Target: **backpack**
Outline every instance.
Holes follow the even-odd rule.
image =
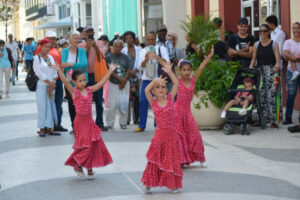
[[[27,74],[25,81],[26,84],[28,89],[33,92],[36,91],[37,83],[38,79],[39,80],[34,71],[33,68],[30,68]],[[38,56],[40,65],[41,63],[41,59],[39,55]]]

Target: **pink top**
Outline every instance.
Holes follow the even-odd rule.
[[[283,47],[283,51],[288,50],[290,51],[291,55],[296,56],[300,56],[300,42],[297,42],[292,39],[287,39],[289,40],[286,40]],[[300,63],[298,62],[296,63],[297,71],[300,72]],[[291,72],[291,64],[289,60],[288,68]]]
[[[94,73],[94,64],[97,58],[96,53],[93,47],[92,49],[91,47],[88,58],[88,63],[87,72],[90,73]],[[96,40],[95,42],[98,47],[100,51],[100,52],[104,53],[103,52],[104,43],[101,41]],[[83,42],[78,45],[79,48],[83,48],[86,49],[86,42]]]

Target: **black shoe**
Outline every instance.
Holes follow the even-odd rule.
[[[102,131],[108,131],[108,128],[103,125],[102,126],[98,126],[100,127]]]
[[[285,125],[292,124],[292,120],[291,117],[286,117],[284,123],[283,121],[283,125]]]
[[[299,125],[295,125],[297,126],[288,127],[288,131],[292,133],[300,132],[300,126]]]
[[[127,125],[130,125],[130,122],[127,122]]]
[[[54,131],[65,132],[67,132],[69,130],[61,126],[57,126],[59,127],[54,127]]]

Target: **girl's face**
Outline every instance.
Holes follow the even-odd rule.
[[[245,90],[252,90],[253,88],[253,84],[251,82],[248,82],[244,83],[244,86]]]
[[[152,90],[152,93],[158,98],[164,97],[167,93],[168,90],[167,89],[166,84],[155,84]]]
[[[192,70],[191,66],[186,64],[187,65],[183,65],[179,71],[180,75],[183,79],[189,79],[191,75],[192,71]]]
[[[48,43],[44,45],[41,47],[41,52],[48,54],[51,48],[51,43]]]
[[[268,38],[270,33],[270,32],[265,26],[261,26],[259,32],[262,39]]]
[[[78,75],[75,81],[73,79],[72,81],[73,83],[76,87],[77,88],[81,90],[82,90],[86,87],[87,83],[85,74],[84,73],[79,75]]]

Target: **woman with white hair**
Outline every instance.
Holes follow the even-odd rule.
[[[180,48],[176,48],[177,43],[178,39],[178,35],[174,32],[169,31],[167,34],[167,39],[172,43],[174,51],[175,58],[177,58],[174,60],[179,61],[181,58],[182,60],[185,56],[184,50]],[[177,65],[177,63],[172,63],[175,64]]]
[[[86,78],[88,82],[88,75],[86,71],[86,69],[88,65],[87,55],[85,49],[79,48],[78,47],[78,46],[81,41],[80,34],[78,31],[75,31],[70,34],[69,42],[70,40],[70,47],[62,50],[62,61],[61,65],[64,69],[66,76],[71,83],[72,85],[71,78],[72,70],[79,69],[81,69],[86,74]],[[72,124],[72,128],[74,128],[73,125],[76,113],[72,98],[70,94],[67,90],[65,90],[67,95],[69,112]],[[71,131],[70,134],[73,134],[73,131]]]

